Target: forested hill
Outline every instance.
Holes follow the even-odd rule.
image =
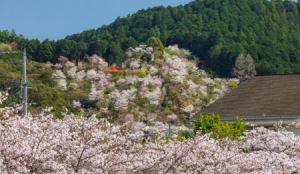
[[[152,36],[160,37],[165,45],[174,44],[178,44],[179,46],[190,50],[201,59],[205,66],[223,77],[231,75],[232,69],[236,58],[240,53],[249,54],[254,58],[258,74],[279,74],[300,73],[300,2],[275,0],[196,0],[184,6],[172,7],[159,7],[140,11],[135,14],[122,18],[118,18],[111,24],[98,29],[85,31],[81,33],[69,36],[62,40],[55,42],[46,40],[40,43],[36,40],[22,40],[19,45],[28,47],[31,56],[42,61],[52,60],[53,61],[60,55],[64,55],[73,59],[96,53],[103,56],[110,62],[121,62],[122,58],[122,51],[129,47],[134,46],[145,41]]]

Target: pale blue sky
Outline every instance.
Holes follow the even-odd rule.
[[[13,29],[19,34],[23,34],[25,37],[43,39],[47,38],[52,39],[60,39],[70,34],[81,32],[81,31],[93,28],[97,28],[105,24],[110,24],[117,16],[126,16],[127,14],[131,14],[141,9],[162,5],[166,6],[169,5],[174,6],[187,3],[193,0],[0,0],[0,30],[6,29],[10,30]]]

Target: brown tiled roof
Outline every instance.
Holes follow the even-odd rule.
[[[277,75],[275,76],[257,76],[250,80],[241,83],[239,87],[233,91],[203,110],[203,114],[215,113],[219,114],[223,117],[233,117],[237,116],[246,117],[283,117],[300,116],[300,75]]]

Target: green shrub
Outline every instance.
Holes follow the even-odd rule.
[[[121,76],[117,75],[115,75],[112,77],[112,81],[117,82],[120,78],[121,80]]]
[[[220,139],[227,138],[236,139],[244,135],[245,129],[245,125],[244,121],[238,118],[233,122],[221,122],[220,117],[219,115],[215,114],[210,114],[212,115],[201,116],[196,120],[194,122],[194,133],[196,133],[200,131],[205,134],[207,133],[211,133],[211,137],[216,139]]]
[[[228,87],[232,90],[236,89],[237,87],[238,89],[238,85],[236,81],[234,80],[229,80],[228,83]]]
[[[29,90],[29,102],[33,102],[34,103],[33,107],[35,107],[33,109],[39,110],[43,108],[49,107],[53,107],[53,111],[55,116],[60,117],[62,116],[61,113],[64,109],[64,107],[69,108],[70,108],[70,104],[69,102],[64,95],[59,89],[60,88],[54,88],[42,83],[38,83],[38,81],[35,81],[36,83],[33,82],[30,89]]]
[[[157,37],[152,37],[148,39],[147,44],[152,47],[153,47],[154,50],[157,51],[155,50],[159,51],[163,51],[164,50],[164,46],[160,39]]]
[[[136,70],[136,74],[139,78],[143,78],[147,76],[148,74],[148,70],[146,68],[142,68],[138,70]]]
[[[239,119],[241,118],[236,118],[236,119],[232,124],[233,129],[234,127],[234,135],[236,135],[238,137],[243,136],[246,130],[246,125],[244,121],[245,120]]]
[[[216,114],[212,114],[208,115],[202,115],[197,119],[194,122],[194,133],[198,133],[196,132],[200,131],[205,134],[211,132],[214,126],[220,124],[221,120],[220,121],[220,116]]]
[[[182,141],[186,139],[189,139],[193,137],[193,134],[188,130],[180,130],[177,134],[177,138],[175,138],[179,141]]]
[[[53,80],[51,71],[49,72],[42,72],[38,75],[37,79],[39,80],[44,84],[48,85],[50,87],[55,87],[57,85],[55,81]]]
[[[168,48],[166,48],[164,49],[165,53],[166,53],[171,56],[175,56],[176,54],[177,53]]]
[[[225,122],[214,126],[212,132],[212,137],[217,139],[221,139],[226,138],[236,139],[244,135],[245,129],[245,124],[239,119],[238,119],[233,122],[234,123]]]
[[[222,89],[222,85],[223,86],[221,82],[217,81],[216,83],[215,81],[214,87],[218,89]]]

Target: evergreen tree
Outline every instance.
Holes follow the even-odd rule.
[[[188,49],[198,57],[200,57],[206,68],[211,70],[220,76],[231,76],[236,57],[242,52],[246,52],[252,55],[257,69],[257,73],[261,75],[268,74],[279,74],[300,73],[300,2],[284,0],[196,0],[184,6],[172,7],[157,7],[145,10],[140,10],[135,14],[122,18],[118,18],[111,24],[97,29],[89,30],[76,34],[67,37],[54,43],[53,49],[46,49],[45,43],[34,40],[29,40],[8,31],[0,31],[0,42],[6,43],[17,42],[18,48],[28,47],[28,55],[36,60],[43,61],[49,60],[49,56],[54,55],[52,59],[55,63],[57,56],[64,55],[73,59],[77,58],[85,54],[98,54],[103,56],[107,61],[112,63],[121,61],[122,53],[129,47],[134,47],[140,43],[144,43],[151,37],[159,38],[164,45],[177,44],[181,47]]]
[[[246,80],[250,79],[256,75],[256,71],[253,58],[252,58],[250,54],[247,54],[247,56],[245,56],[242,54],[240,54],[236,60],[235,65],[233,69],[233,74],[238,78],[243,81]]]

